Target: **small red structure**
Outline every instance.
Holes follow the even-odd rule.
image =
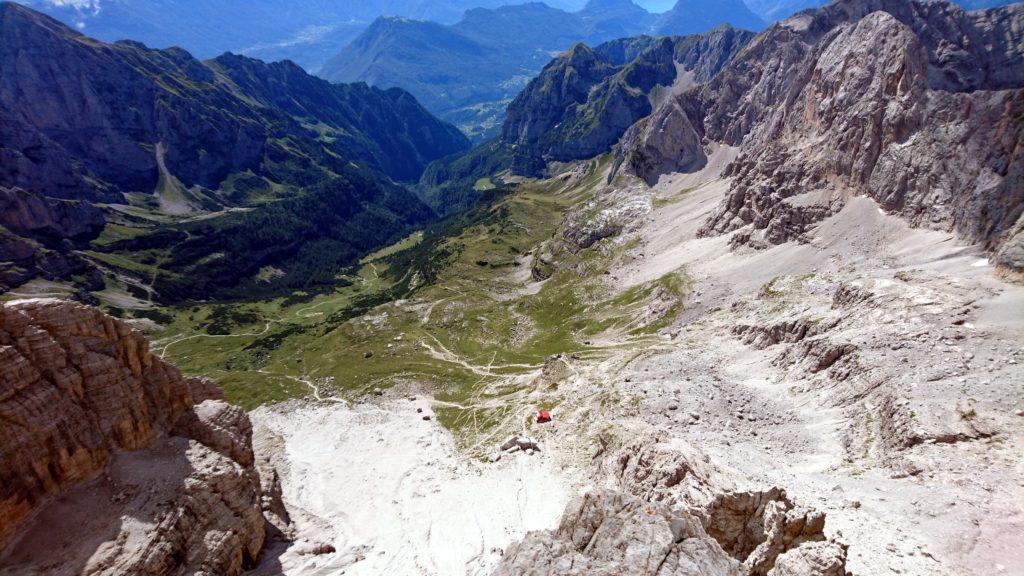
[[[536,422],[539,424],[547,423],[551,421],[552,419],[550,412],[546,410],[540,410],[537,414]]]

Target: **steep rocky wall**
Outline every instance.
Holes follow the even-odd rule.
[[[1005,240],[1004,234],[1014,224],[1024,203],[1024,177],[1021,144],[1024,133],[1024,90],[953,92],[929,89],[928,50],[912,30],[887,12],[874,12],[854,24],[841,26],[830,39],[815,47],[813,56],[805,60],[802,81],[793,84],[759,126],[746,137],[741,155],[728,171],[736,179],[729,196],[704,226],[704,234],[724,233],[752,223],[756,239],[775,244],[796,238],[821,218],[837,211],[851,194],[864,193],[917,226],[954,230],[967,239],[994,246]],[[819,192],[817,201],[805,200]]]
[[[78,563],[82,574],[236,574],[259,553],[264,537],[258,477],[253,466],[250,423],[244,411],[220,401],[220,391],[211,381],[183,377],[178,370],[150,353],[145,338],[122,323],[88,306],[56,300],[31,300],[0,305],[0,473],[0,574],[56,574]],[[101,528],[67,538],[66,546],[58,546],[71,529],[76,506],[90,509],[84,516]],[[41,553],[41,546],[57,546],[62,554]],[[96,496],[111,491],[109,500]]]
[[[80,247],[100,234],[105,224],[103,213],[86,202],[58,200],[23,190],[0,187],[0,293],[21,284],[36,276],[40,276],[49,280],[71,280],[73,276],[78,276],[79,284],[95,289],[102,288],[103,282],[97,271],[84,259],[67,249]]]
[[[515,147],[513,171],[520,174],[535,175],[541,173],[548,161],[568,161],[589,158],[609,151],[632,125],[652,112],[653,95],[659,86],[666,90],[679,80],[679,72],[686,73],[685,84],[710,81],[753,37],[753,33],[724,26],[703,34],[653,39],[643,37],[628,41],[615,41],[593,48],[578,44],[551,62],[510,105],[502,133],[502,141]]]
[[[99,235],[106,223],[102,211],[85,202],[49,199],[41,195],[18,189],[11,189],[0,187],[0,225],[15,233],[42,240],[46,242],[59,243],[65,239],[73,241],[88,241]]]
[[[786,94],[806,81],[807,65],[823,47],[828,46],[842,27],[853,25],[872,13],[884,12],[905,26],[921,45],[924,53],[923,71],[928,89],[952,92],[1018,89],[1024,84],[1024,28],[1020,24],[1024,9],[1020,4],[969,13],[952,3],[903,0],[840,0],[817,10],[805,12],[778,23],[756,37],[714,79],[689,96],[699,103],[699,123],[706,127],[708,138],[738,145],[773,108],[783,102]]]

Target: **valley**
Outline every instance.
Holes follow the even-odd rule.
[[[486,572],[499,557],[470,545],[478,532],[448,533],[445,541],[468,546],[460,555],[431,543],[427,524],[389,545],[385,533],[347,519],[360,507],[346,500],[327,508],[292,489],[312,481],[327,486],[363,482],[361,460],[392,471],[377,456],[408,458],[402,490],[414,492],[473,476],[473,488],[501,493],[520,485],[530,489],[513,499],[472,505],[491,522],[516,509],[536,514],[516,531],[549,527],[537,515],[556,516],[571,494],[599,482],[591,459],[594,448],[644,438],[670,452],[679,437],[709,455],[734,486],[784,485],[792,498],[818,504],[828,515],[829,535],[854,543],[846,565],[856,573],[956,574],[979,561],[1014,566],[1020,559],[1007,535],[1021,529],[1013,508],[1022,488],[1007,471],[1020,445],[1021,336],[1024,291],[992,279],[987,256],[946,233],[913,230],[868,200],[854,203],[813,230],[809,243],[734,254],[725,239],[699,239],[695,232],[729,186],[712,170],[629,191],[630,202],[644,206],[612,242],[563,256],[562,269],[545,281],[535,279],[525,256],[565,231],[565,214],[623,202],[623,193],[604,184],[610,165],[608,158],[575,166],[549,180],[524,182],[436,236],[428,231],[364,259],[357,279],[349,288],[294,304],[279,300],[166,310],[177,318],[154,336],[153,351],[188,372],[216,378],[232,401],[250,408],[293,399],[255,412],[258,452],[285,459],[285,502],[295,504],[294,528],[304,542],[348,543],[351,548],[317,561],[286,548],[280,560],[285,570],[342,569],[368,574],[427,565],[444,574],[454,562]],[[276,452],[276,442],[329,436],[341,425],[356,435],[321,456]],[[391,293],[421,249],[438,265],[434,281],[400,298]],[[423,502],[400,496],[394,521],[435,518],[456,497],[443,491]],[[512,455],[488,465],[505,438],[526,428],[544,450],[536,456]],[[457,475],[433,468],[432,458],[470,459]],[[360,505],[376,510],[396,495],[384,491],[377,497],[363,492]],[[902,372],[901,366],[923,366],[937,354],[944,359],[933,374]],[[973,552],[963,552],[950,535],[963,530],[975,533]],[[536,409],[552,410],[557,422],[551,429],[531,423]],[[382,564],[377,555],[399,546],[409,554]],[[360,457],[348,447],[366,442],[378,447]],[[318,459],[333,453],[348,455],[330,467]],[[835,346],[853,348],[835,360],[825,358]],[[444,451],[431,458],[413,439]],[[379,295],[388,300],[367,310],[362,303]],[[953,450],[959,466],[938,465]],[[969,515],[947,502],[972,502]],[[489,546],[507,546],[506,536],[496,536]]]
[[[846,564],[855,573],[957,574],[980,561],[1010,566],[1020,561],[1011,540],[998,537],[1020,530],[1019,516],[1011,512],[1022,488],[1007,471],[1020,444],[1019,404],[1024,350],[1019,347],[1024,291],[992,280],[986,255],[944,233],[914,230],[865,199],[815,228],[810,244],[731,254],[726,239],[696,239],[696,229],[728,186],[713,174],[668,180],[632,198],[648,207],[613,244],[570,257],[571,272],[541,282],[514,265],[482,267],[478,261],[503,257],[512,261],[537,246],[562,224],[557,216],[544,223],[530,210],[538,185],[551,186],[541,198],[557,198],[556,216],[610,194],[599,178],[566,187],[572,172],[523,186],[497,203],[509,211],[508,228],[529,221],[534,242],[503,251],[501,229],[486,220],[445,241],[466,246],[430,286],[328,332],[329,317],[345,307],[327,297],[265,315],[223,344],[213,335],[160,348],[189,332],[154,342],[154,349],[187,370],[215,376],[234,401],[253,405],[290,396],[304,400],[254,412],[255,423],[286,438],[329,436],[337,418],[380,421],[379,428],[351,428],[379,445],[370,454],[421,455],[397,430],[447,443],[414,407],[436,418],[470,468],[461,472],[504,494],[506,481],[531,487],[514,503],[492,504],[551,514],[568,498],[540,505],[546,495],[570,492],[599,481],[591,461],[595,448],[646,438],[671,454],[677,437],[707,453],[736,487],[763,484],[785,485],[791,497],[823,507],[831,535],[856,543]],[[350,542],[360,554],[331,556],[323,565],[285,553],[282,565],[332,567],[372,573],[383,568],[375,554],[391,549],[381,533],[337,519],[306,496],[295,495],[308,519],[294,522],[309,542]],[[400,541],[412,551],[386,566],[443,566],[454,559],[486,567],[498,559],[484,547],[462,557],[431,546],[428,533],[411,530]],[[293,471],[292,486],[303,485],[311,473],[327,486],[357,482],[361,466],[328,468],[290,450],[281,469]],[[261,368],[241,369],[231,355],[306,318],[311,332],[287,336]],[[543,448],[540,456],[507,455],[488,465],[505,438],[526,427]],[[413,491],[451,481],[422,458],[406,465]],[[446,506],[443,493],[394,509],[425,521]],[[536,409],[551,409],[557,420],[551,429],[531,422]],[[966,553],[955,544],[957,531],[975,532],[973,552]],[[903,371],[900,364],[923,367],[939,353],[934,375]],[[246,388],[265,389],[270,396],[253,399],[239,392],[232,370]],[[449,542],[471,542],[473,532],[448,535]],[[384,267],[364,267],[368,286]],[[939,465],[951,450],[957,454],[957,467]],[[836,346],[853,348],[836,359],[826,358]],[[286,423],[308,421],[300,436]],[[947,502],[972,502],[970,514]],[[607,162],[585,166],[606,175]],[[496,470],[508,470],[502,479],[484,480]],[[489,519],[502,514],[476,504]],[[547,527],[534,516],[526,529]],[[233,370],[203,368],[225,361]]]

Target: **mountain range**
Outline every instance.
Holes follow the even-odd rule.
[[[817,8],[827,4],[829,0],[744,0],[750,9],[769,22],[785,18],[805,9]],[[954,1],[968,10],[974,10],[1001,6],[1013,3],[1009,0],[958,0]]]
[[[180,47],[201,58],[211,58],[229,50],[268,61],[291,59],[310,71],[318,70],[379,16],[398,16],[449,24],[456,22],[470,8],[493,8],[522,2],[515,0],[374,0],[354,2],[268,0],[207,2],[196,0],[26,0],[26,5],[51,16],[98,39],[110,42],[125,39],[135,40],[157,48]],[[761,19],[768,23],[803,9],[823,4],[823,0],[742,0]],[[660,14],[669,11],[676,4],[671,0],[638,0],[637,4],[650,13]],[[693,14],[725,9],[727,4],[697,0],[690,0],[684,9]],[[549,6],[569,11],[582,9],[586,0],[547,0]],[[1006,0],[962,0],[961,4],[970,9],[1006,4]],[[738,27],[748,27],[741,23],[731,22]],[[747,13],[746,7],[740,7],[741,12]]]
[[[241,53],[268,61],[291,59],[310,70],[317,69],[376,18],[383,15],[401,16],[449,23],[457,21],[466,9],[477,7],[496,7],[505,4],[506,0],[369,0],[361,2],[318,0],[295,2],[284,0],[228,0],[213,2],[195,0],[27,0],[27,5],[52,16],[98,39],[110,42],[131,39],[157,48],[180,47],[201,58],[210,58],[228,51]],[[572,1],[562,4],[555,0],[552,5],[573,6]]]
[[[272,64],[229,54],[202,63],[181,49],[153,50],[134,42],[101,43],[15,3],[2,3],[0,15],[0,187],[20,192],[8,196],[16,201],[27,195],[107,206],[107,218],[125,237],[104,246],[105,252],[153,250],[142,268],[149,269],[160,297],[169,299],[206,293],[232,285],[281,258],[297,256],[304,264],[274,277],[285,283],[315,279],[318,267],[333,267],[431,217],[431,211],[395,181],[416,181],[428,162],[467,148],[469,142],[455,128],[434,118],[405,91],[328,83],[287,62]],[[5,274],[8,280],[24,279],[36,273],[64,276],[67,266],[49,266],[46,255],[62,244],[51,238],[29,235],[28,242],[43,242],[35,251],[23,246]],[[7,229],[35,230],[40,226],[5,222]]]
[[[760,31],[768,22],[823,3],[817,0],[761,1],[751,0],[751,8],[742,0],[679,0],[664,14],[653,14],[631,0],[591,0],[580,11],[568,12],[537,2],[491,9],[468,10],[460,21],[450,25],[405,18],[379,18],[317,72],[320,76],[336,82],[363,81],[381,87],[400,86],[410,91],[432,112],[455,125],[477,142],[495,135],[504,119],[504,109],[530,79],[537,74],[550,57],[581,41],[592,46],[606,41],[639,35],[678,36],[702,33],[724,24],[750,31]],[[985,4],[1006,4],[992,0]]]
[[[277,42],[300,41],[304,35],[318,35],[350,23],[367,23],[382,15],[404,16],[446,22],[455,22],[467,8],[482,6],[500,6],[500,0],[370,0],[363,2],[336,2],[320,0],[298,3],[275,0],[200,2],[192,0],[28,0],[26,5],[55,17],[100,39],[108,41],[131,39],[157,47],[180,46],[203,58],[215,56],[226,51],[240,51],[246,47]]]
[[[661,15],[651,14],[630,0],[592,0],[579,12],[566,12],[537,2],[493,9],[469,10],[460,21],[449,26],[403,18],[380,18],[319,71],[320,76],[339,82],[363,81],[382,87],[401,86],[413,93],[430,111],[460,127],[466,133],[478,140],[494,135],[502,122],[506,105],[553,56],[577,42],[594,44],[617,38],[646,34],[662,36],[700,33],[723,23],[756,30],[765,24],[738,0],[714,3],[716,9],[709,18],[695,16],[704,13],[692,0],[682,0],[668,13]]]

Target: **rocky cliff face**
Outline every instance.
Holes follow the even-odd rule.
[[[62,244],[66,240],[75,245],[94,239],[103,229],[105,221],[102,211],[85,202],[56,200],[18,189],[0,188],[0,225],[12,232],[54,245]]]
[[[746,229],[734,242],[759,246],[798,238],[808,227],[839,210],[850,196],[863,194],[917,226],[954,230],[969,240],[994,248],[1010,244],[1024,205],[1021,149],[1024,111],[1024,8],[1020,5],[969,13],[949,3],[847,0],[795,16],[760,34],[711,82],[667,101],[629,131],[618,152],[618,163],[650,182],[668,171],[688,171],[701,167],[708,140],[741,146],[741,154],[725,173],[735,179],[729,197],[706,222],[702,234],[711,235]],[[1009,263],[1019,261],[1012,249],[1000,252]]]
[[[151,353],[143,336],[95,309],[69,302],[37,300],[0,305],[0,437],[0,574],[237,574],[259,554],[264,538],[259,482],[253,463],[251,427],[244,411],[222,402],[219,389],[210,381],[186,377]]]

